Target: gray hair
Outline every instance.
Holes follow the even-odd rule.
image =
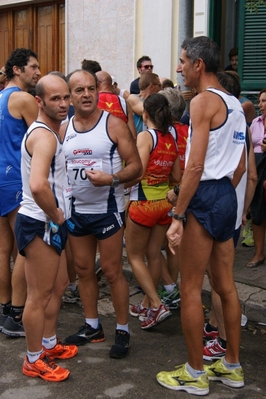
[[[216,74],[219,68],[220,64],[220,50],[217,44],[213,40],[206,36],[201,36],[193,38],[185,39],[180,47],[184,50],[186,50],[186,57],[189,58],[192,64],[198,60],[198,59],[202,59],[205,65],[205,70],[208,74],[208,72],[214,73]]]
[[[186,104],[184,99],[182,95],[178,90],[168,87],[163,90],[162,89],[159,93],[165,96],[167,99],[170,106],[170,109],[173,120],[177,122],[180,121],[186,107]]]

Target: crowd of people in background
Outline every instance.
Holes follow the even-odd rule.
[[[242,245],[255,247],[255,254],[246,267],[257,267],[265,263],[264,247],[266,223],[266,89],[261,90],[258,101],[261,115],[257,117],[254,105],[248,98],[241,96],[240,78],[238,74],[238,48],[233,48],[229,54],[230,65],[220,72],[220,49],[210,38],[202,37],[184,40],[176,72],[181,74],[188,89],[183,93],[171,79],[156,74],[150,57],[144,55],[137,62],[138,77],[131,82],[129,89],[120,89],[115,77],[104,71],[98,61],[84,59],[79,68],[65,77],[62,72],[52,71],[42,78],[37,53],[21,47],[13,51],[0,72],[0,131],[0,301],[2,309],[0,317],[0,332],[12,337],[26,337],[27,350],[22,369],[25,375],[51,381],[61,381],[67,379],[71,371],[56,364],[53,359],[67,359],[75,357],[81,344],[102,342],[106,337],[98,313],[98,272],[104,273],[110,288],[116,319],[114,342],[109,352],[110,357],[119,359],[128,356],[130,340],[129,315],[139,318],[141,330],[151,329],[171,315],[171,310],[181,306],[181,322],[188,353],[188,361],[171,371],[163,371],[157,374],[158,384],[173,390],[183,390],[196,395],[209,394],[209,380],[217,380],[233,388],[244,387],[244,373],[239,361],[241,312],[233,275],[234,249],[240,235],[241,225],[246,225]],[[55,331],[61,302],[74,303],[80,298],[84,311],[84,323],[61,343]],[[144,295],[142,302],[129,308],[129,292],[122,268],[122,246],[125,245],[130,265]],[[208,323],[204,324],[201,299],[202,280],[207,271],[212,288],[212,313]],[[216,362],[210,366],[203,365],[203,359]],[[95,267],[97,253],[100,257],[100,267]]]

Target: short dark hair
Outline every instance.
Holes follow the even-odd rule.
[[[189,58],[192,64],[200,58],[202,59],[205,65],[205,70],[208,74],[210,72],[216,74],[219,68],[220,64],[220,50],[216,42],[206,36],[201,36],[193,38],[185,39],[182,44],[182,49],[186,50],[186,57]]]
[[[158,81],[159,77],[157,74],[153,73],[146,73],[148,74],[143,74],[140,76],[139,83],[139,88],[141,91],[146,89],[150,84],[155,84],[155,81]]]
[[[231,58],[237,55],[238,55],[238,49],[239,48],[235,47],[231,49],[228,55],[229,59],[230,61],[231,59]]]
[[[145,56],[146,55],[142,56],[142,57],[138,59],[137,64],[137,68],[141,68],[143,62],[146,61],[150,61],[151,63],[151,58],[149,56]]]
[[[232,71],[218,71],[217,76],[217,78],[222,87],[232,94],[238,99],[240,95],[241,91],[240,81],[238,80],[237,76],[232,73],[230,72]]]
[[[164,79],[162,83],[162,89],[169,88],[174,88],[174,84],[172,80],[170,79]]]
[[[93,72],[95,74],[97,72],[101,71],[102,69],[100,65],[97,61],[84,59],[81,63],[81,65],[82,69],[87,71],[89,72]]]
[[[47,74],[50,75],[52,75],[60,77],[66,82],[66,77],[62,72],[58,71],[51,71]]]
[[[263,88],[260,92],[258,96],[258,100],[260,98],[261,94],[266,93],[266,88]]]
[[[6,60],[5,71],[8,80],[12,79],[15,75],[13,71],[13,67],[15,66],[19,67],[24,73],[24,68],[28,63],[30,57],[34,57],[34,58],[38,59],[37,53],[30,49],[24,48],[18,48],[14,50],[13,50],[10,55],[7,61]]]

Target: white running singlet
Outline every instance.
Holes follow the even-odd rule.
[[[61,208],[66,219],[70,218],[71,214],[71,188],[68,183],[67,173],[66,172],[65,159],[61,143],[59,142],[57,134],[44,123],[36,121],[35,120],[29,128],[23,139],[21,149],[22,156],[21,161],[21,169],[23,188],[23,197],[19,211],[22,214],[43,222],[49,221],[48,217],[42,209],[38,206],[34,200],[30,189],[29,182],[31,166],[31,156],[28,152],[26,147],[27,139],[32,132],[36,129],[41,128],[46,130],[48,134],[53,134],[57,141],[57,148],[51,164],[48,179],[51,189],[52,190],[56,201],[57,207]]]
[[[227,109],[227,116],[223,124],[215,129],[209,131],[209,140],[204,165],[204,170],[201,177],[201,181],[208,180],[218,180],[224,177],[227,177],[231,180],[240,160],[243,150],[245,144],[246,124],[244,113],[239,100],[232,95],[227,94],[222,91],[213,88],[209,88],[208,91],[220,96]],[[190,125],[186,151],[186,164],[187,164],[190,152],[191,142],[193,139],[193,126]]]
[[[67,162],[67,168],[70,181],[73,190],[72,194],[73,206],[75,212],[83,214],[98,214],[119,212],[123,212],[125,208],[124,191],[124,185],[120,184],[116,189],[109,186],[95,187],[86,176],[85,169],[92,170],[100,170],[110,174],[114,174],[122,170],[122,160],[117,150],[117,144],[112,141],[108,133],[107,124],[110,113],[103,111],[98,121],[92,129],[81,133],[74,128],[73,117],[71,118],[66,131],[63,146],[64,151]]]

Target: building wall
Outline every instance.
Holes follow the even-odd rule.
[[[136,67],[136,60],[143,55],[149,55],[154,65],[154,72],[161,77],[167,77],[176,82],[176,67],[180,52],[178,37],[183,19],[193,27],[193,17],[186,20],[184,1],[191,5],[196,4],[196,11],[200,8],[199,14],[193,13],[198,22],[196,32],[206,32],[206,11],[203,19],[201,12],[202,7],[205,11],[209,0],[69,0],[65,0],[65,16],[66,20],[65,41],[65,74],[81,67],[81,62],[84,58],[97,60],[105,70],[115,77],[121,88],[129,88],[130,83],[138,74]],[[34,4],[41,0],[0,0],[0,6],[26,4]]]
[[[67,72],[80,67],[80,63],[84,58],[97,60],[101,65],[103,69],[114,75],[121,88],[129,88],[130,83],[138,74],[135,61],[143,55],[150,56],[154,65],[154,73],[176,80],[177,44],[178,14],[179,0],[136,0],[82,0],[76,1],[66,0],[66,44],[67,42],[66,57]]]

